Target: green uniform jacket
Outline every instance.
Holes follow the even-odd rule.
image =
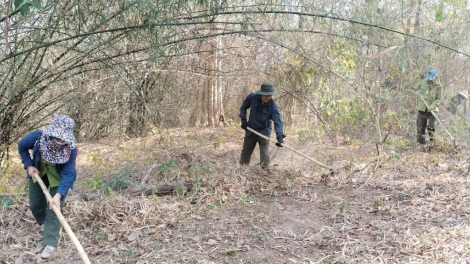
[[[458,94],[453,95],[449,100],[446,106],[447,110],[451,112],[453,114],[455,114],[458,107],[465,99],[460,93],[456,93]]]
[[[426,102],[429,107],[429,110],[426,105],[421,98],[418,98],[418,109],[419,111],[428,112],[432,111],[437,113],[438,111],[439,113],[439,106],[441,102],[442,92],[443,88],[440,84],[436,83],[430,85],[426,80],[424,80],[418,84],[418,92],[421,96]]]

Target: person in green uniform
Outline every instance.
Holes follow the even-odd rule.
[[[57,246],[61,227],[61,223],[52,209],[52,205],[62,209],[63,204],[68,190],[72,188],[76,178],[76,162],[77,152],[76,141],[74,135],[74,120],[67,115],[55,115],[44,131],[40,130],[36,130],[27,135],[18,142],[18,149],[22,162],[27,173],[27,178],[29,182],[29,199],[30,209],[36,221],[40,226],[44,225],[43,239],[41,244],[33,252],[40,255],[45,259],[50,258]],[[37,173],[47,187],[52,198],[51,204],[49,206],[47,199],[40,186],[32,176]],[[32,150],[32,157],[29,151]]]
[[[420,97],[418,100],[417,133],[417,142],[424,145],[426,143],[425,136],[426,128],[428,131],[429,136],[431,143],[434,139],[436,116],[439,111],[439,106],[441,102],[442,92],[443,88],[437,81],[438,74],[436,70],[429,70],[426,75],[425,80],[418,84],[418,93]]]
[[[468,97],[468,91],[466,90],[462,90],[451,97],[447,103],[446,108],[451,114],[455,115],[456,112],[459,105],[460,106]]]

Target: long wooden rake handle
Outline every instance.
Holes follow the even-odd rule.
[[[91,264],[90,259],[89,261],[88,257],[80,243],[73,232],[63,216],[60,210],[60,208],[58,208],[54,205],[52,205],[52,198],[47,188],[37,173],[34,173],[33,176],[40,185],[47,199],[52,206],[52,210],[54,211],[58,218],[60,222],[69,236],[73,243],[77,249],[83,262],[87,264]]]
[[[296,153],[313,162],[331,171],[333,171],[333,168],[330,167],[318,161],[317,161],[310,157],[305,154],[298,151],[293,148],[282,143],[281,145],[286,148],[287,148]],[[248,127],[247,126],[247,130],[248,130],[261,137],[271,141],[277,143],[277,141],[268,137],[267,137],[256,131]]]

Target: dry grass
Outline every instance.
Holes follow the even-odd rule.
[[[79,159],[80,176],[64,210],[64,215],[92,263],[468,263],[470,246],[468,179],[468,151],[464,149],[455,152],[446,145],[425,153],[412,146],[397,147],[399,140],[380,146],[380,166],[376,167],[377,150],[374,145],[359,145],[349,142],[341,146],[300,140],[293,132],[285,143],[320,161],[339,169],[337,174],[325,181],[319,181],[325,170],[286,149],[281,149],[273,162],[273,167],[267,172],[257,168],[258,152],[254,153],[252,166],[241,167],[237,164],[243,136],[238,129],[182,129],[165,131],[158,136],[126,141],[100,142],[82,144]],[[14,204],[3,207],[0,215],[1,263],[30,263],[37,260],[29,251],[39,242],[41,229],[35,226],[27,205],[27,198],[21,195],[11,198]],[[89,189],[90,182],[103,180],[102,186],[119,183],[123,189],[126,183],[151,185],[160,182],[194,182],[193,190],[179,191],[173,195],[127,197],[116,191],[105,196],[102,190]],[[81,263],[80,257],[65,232],[59,241],[59,251],[50,263]],[[103,194],[99,200],[83,201],[73,197],[84,194]]]

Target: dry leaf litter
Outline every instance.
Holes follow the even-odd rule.
[[[250,166],[238,166],[238,159],[244,134],[231,128],[207,129],[188,129],[169,130],[153,137],[109,142],[89,142],[80,144],[79,175],[74,190],[69,194],[63,214],[92,263],[378,263],[468,263],[470,247],[469,237],[468,150],[461,148],[457,152],[448,147],[424,152],[413,146],[399,149],[383,143],[377,151],[375,144],[363,145],[348,143],[335,145],[330,142],[304,142],[291,133],[285,143],[321,162],[336,167],[338,173],[321,181],[327,170],[286,149],[280,149],[269,170],[263,170],[254,164],[259,163],[257,148]],[[62,232],[57,252],[51,260],[45,262],[30,252],[40,242],[42,229],[36,225],[29,210],[27,196],[21,193],[16,195],[5,195],[14,201],[10,206],[3,206],[0,216],[1,263],[82,263],[80,256],[66,233]],[[164,183],[192,183],[190,190],[176,190],[170,195],[144,194],[124,195],[125,190],[139,185],[155,186]],[[105,183],[125,175],[132,186],[121,186],[119,190],[106,193],[103,189],[90,189],[85,180],[100,179]],[[24,171],[18,171],[15,185],[19,185],[24,177]],[[401,155],[389,155],[392,149]]]

